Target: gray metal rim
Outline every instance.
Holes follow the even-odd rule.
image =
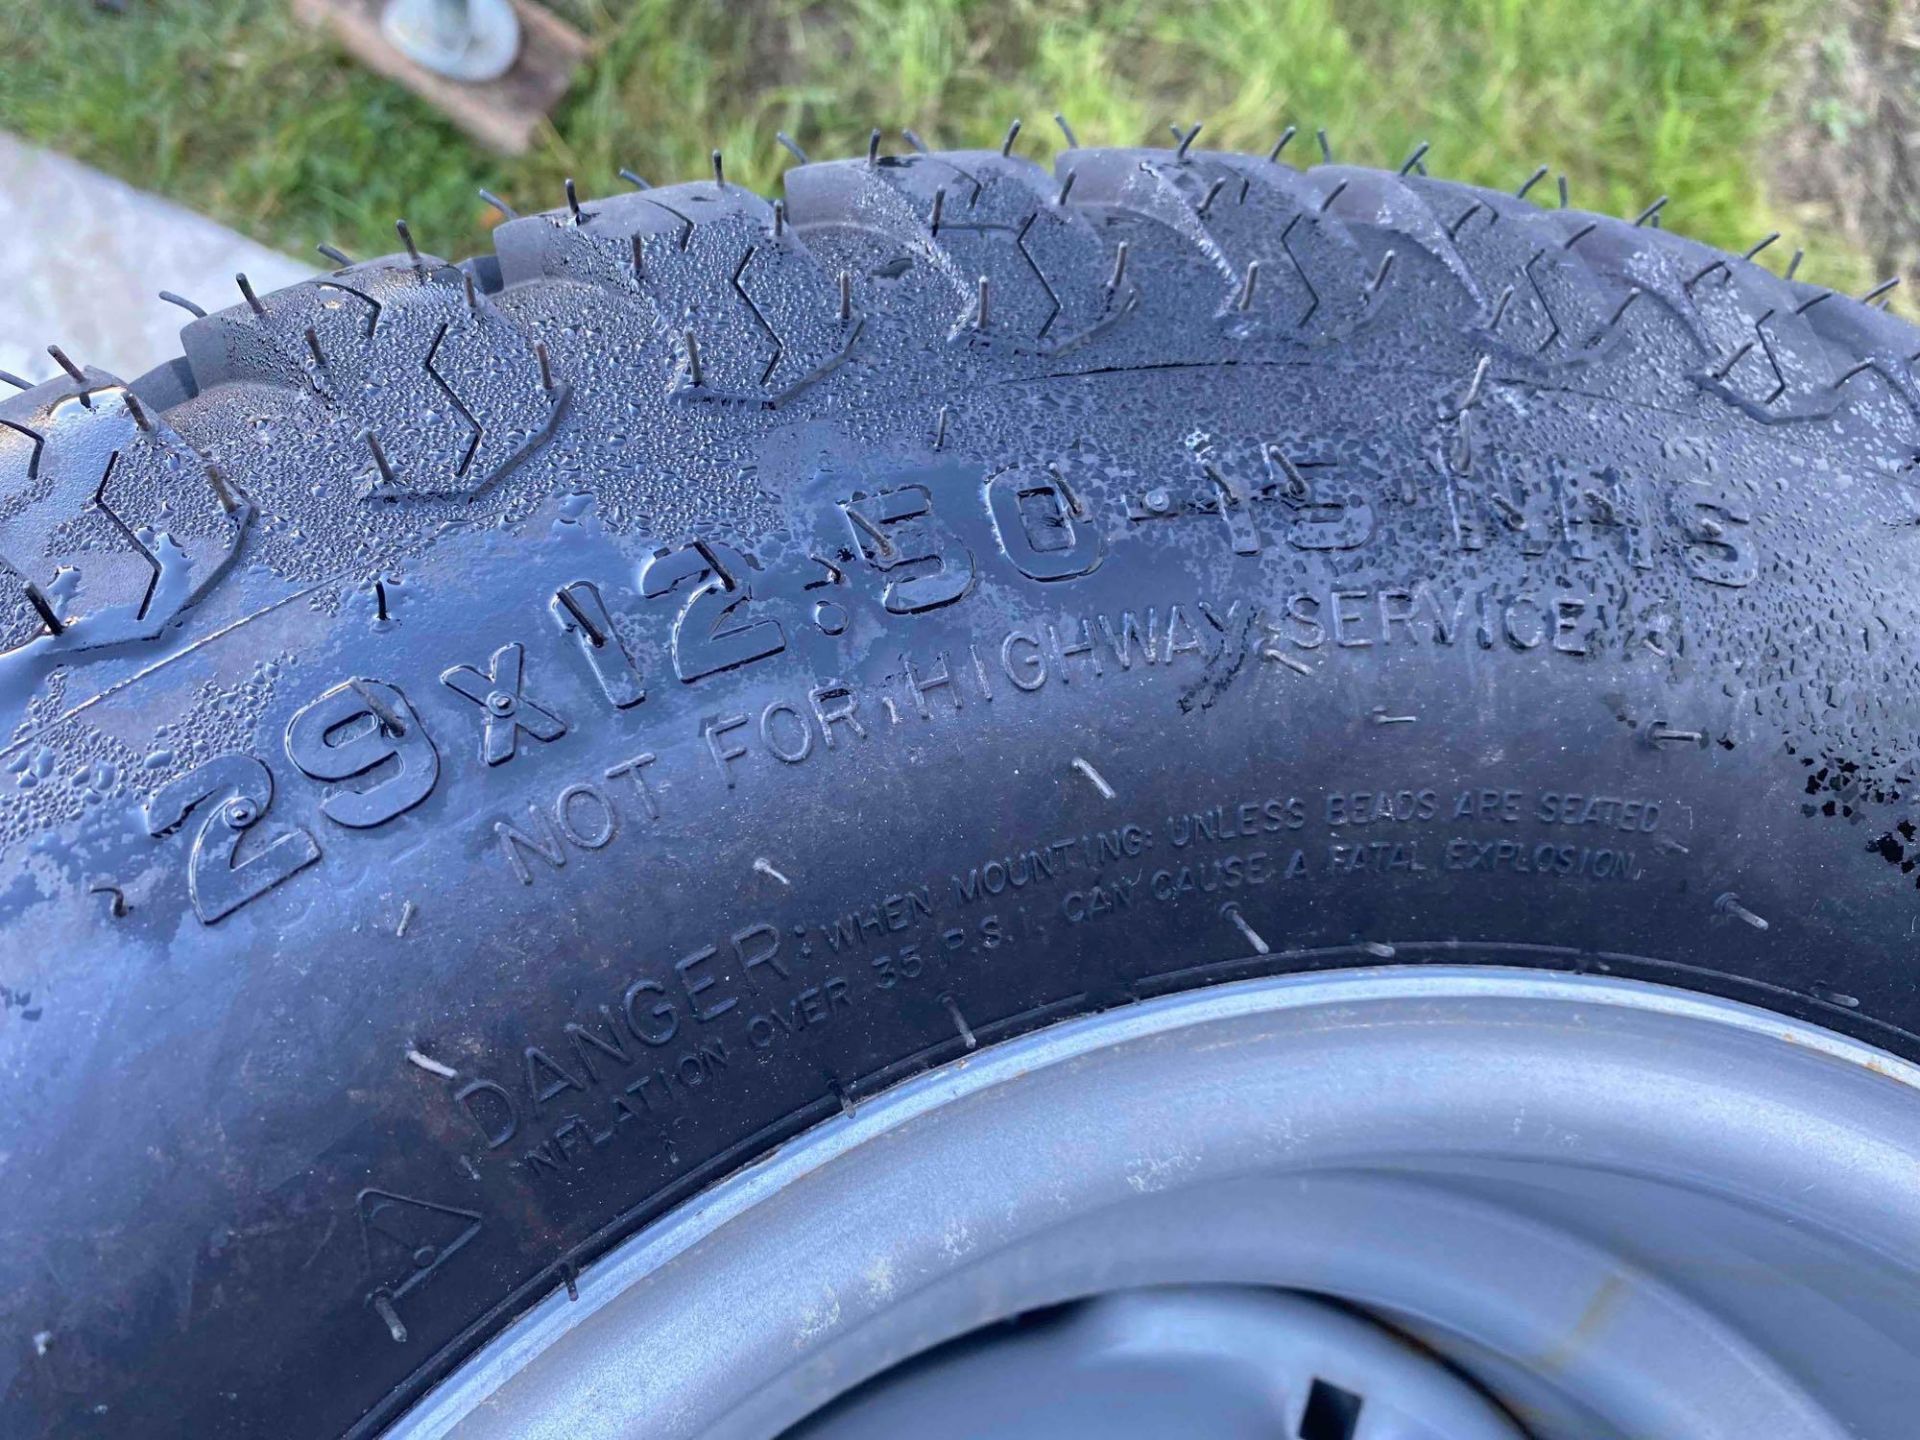
[[[1336,1300],[1440,1355],[1536,1440],[1811,1440],[1908,1435],[1920,1384],[1920,1070],[1866,1045],[1736,1003],[1615,979],[1478,968],[1394,969],[1275,978],[1157,1000],[1028,1035],[918,1078],[815,1130],[647,1229],[580,1276],[578,1301],[549,1296],[392,1429],[403,1437],[774,1436],[902,1361],[1012,1316],[1080,1299],[1162,1287],[1253,1287]]]

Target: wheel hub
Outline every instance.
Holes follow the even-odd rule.
[[[1108,1295],[981,1331],[886,1373],[791,1432],[789,1440],[980,1440],[1168,1440],[1199,1435],[1223,1440],[1523,1440],[1522,1432],[1492,1403],[1435,1357],[1380,1326],[1326,1303],[1285,1292],[1215,1287],[1142,1290]]]

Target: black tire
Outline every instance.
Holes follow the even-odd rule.
[[[1411,175],[1194,152],[1075,150],[1051,171],[993,150],[807,165],[788,172],[784,210],[719,180],[623,195],[503,223],[493,255],[454,266],[412,253],[362,264],[192,322],[180,361],[129,385],[93,371],[0,404],[0,639],[12,725],[0,836],[5,845],[0,1424],[7,1434],[329,1435],[377,1430],[536,1297],[715,1178],[898,1078],[1067,1015],[1262,972],[1437,961],[1606,971],[1772,1006],[1920,1060],[1913,954],[1920,552],[1920,334],[1873,308],[1652,228]]]

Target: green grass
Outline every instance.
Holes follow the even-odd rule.
[[[1865,261],[1831,233],[1802,233],[1771,207],[1764,177],[1804,33],[1821,19],[1819,0],[1155,0],[861,0],[825,7],[780,0],[576,0],[566,11],[597,40],[597,55],[532,155],[507,161],[478,150],[422,103],[356,67],[272,0],[134,0],[122,17],[65,2],[7,5],[0,18],[0,126],[69,152],[296,252],[325,238],[357,254],[392,250],[392,219],[404,213],[428,248],[462,254],[482,244],[490,213],[473,196],[485,184],[525,209],[560,204],[562,177],[574,174],[588,193],[613,187],[621,164],[660,182],[706,174],[710,148],[723,149],[729,177],[766,189],[789,160],[773,137],[782,128],[819,156],[860,150],[874,125],[897,147],[903,124],[943,146],[995,145],[1013,116],[1027,121],[1023,150],[1036,155],[1057,142],[1050,115],[1063,110],[1087,143],[1163,143],[1168,122],[1205,120],[1208,143],[1264,150],[1288,122],[1302,127],[1295,154],[1313,155],[1313,130],[1326,127],[1340,159],[1395,166],[1419,140],[1432,140],[1432,173],[1511,188],[1544,161],[1569,174],[1576,205],[1628,215],[1669,192],[1668,225],[1735,249],[1778,227],[1810,252],[1805,275],[1850,288],[1869,279]]]

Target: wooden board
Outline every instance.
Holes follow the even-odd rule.
[[[453,81],[431,72],[398,52],[379,29],[384,0],[294,0],[294,11],[304,22],[328,29],[359,62],[419,95],[479,142],[504,154],[521,154],[529,148],[540,123],[564,95],[591,46],[585,37],[557,16],[529,0],[512,0],[522,25],[522,49],[512,69],[498,80],[476,84]]]

